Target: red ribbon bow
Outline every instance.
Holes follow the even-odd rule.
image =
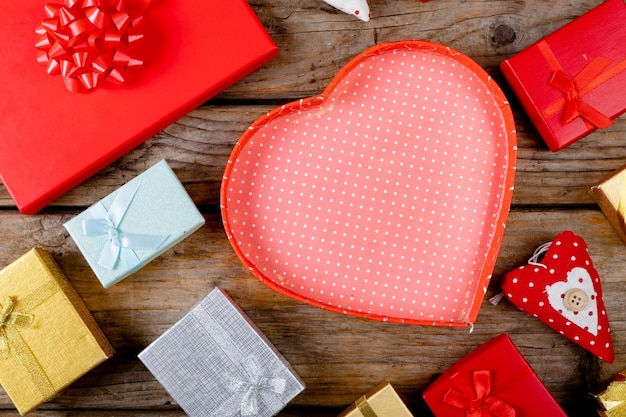
[[[602,129],[612,125],[613,121],[606,115],[586,102],[583,97],[590,92],[626,70],[626,58],[610,66],[612,62],[609,58],[599,56],[590,61],[577,75],[571,78],[566,74],[558,59],[548,43],[544,40],[537,43],[537,47],[552,71],[552,76],[548,83],[563,93],[564,96],[545,108],[541,112],[544,118],[548,118],[560,111],[563,110],[563,123],[570,123],[578,117],[582,118],[588,128],[596,127]]]
[[[465,417],[515,417],[516,413],[515,409],[503,401],[491,395],[492,381],[492,371],[488,370],[473,371],[473,386],[475,397],[471,398],[460,392],[454,389],[449,389],[444,396],[443,401],[448,405],[465,410]]]
[[[144,61],[131,57],[131,49],[144,36],[141,27],[143,20],[143,12],[151,0],[65,0],[64,4],[45,4],[44,9],[46,17],[35,31],[40,37],[35,45],[40,51],[36,60],[47,68],[46,72],[51,75],[62,75],[66,88],[72,92],[82,92],[91,90],[101,85],[105,80],[121,85],[126,79],[126,71],[143,66]]]
[[[611,62],[609,59],[600,56],[595,58],[590,62],[572,79],[567,76],[563,70],[556,70],[548,83],[565,94],[565,104],[563,114],[563,120],[565,124],[569,123],[580,116],[598,128],[603,129],[613,124],[612,120],[583,100],[581,96],[586,92],[587,86],[593,84],[594,80],[600,76],[604,70]]]

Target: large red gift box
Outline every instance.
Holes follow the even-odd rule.
[[[533,123],[551,150],[557,151],[571,144],[599,128],[607,128],[613,120],[626,110],[626,52],[626,3],[622,0],[608,0],[600,5],[502,63],[501,70]]]
[[[565,413],[544,386],[507,334],[502,334],[475,349],[447,370],[432,384],[424,391],[423,396],[426,402],[437,417],[491,416],[496,417],[566,417]]]
[[[47,6],[46,0],[0,2],[2,21],[0,28],[0,115],[0,177],[21,211],[31,215],[140,144],[193,109],[261,66],[277,55],[278,50],[246,0],[160,0],[66,0],[66,10],[59,13],[59,6]],[[43,29],[55,32],[62,44],[64,38],[80,52],[81,45],[70,37],[79,34],[82,27],[94,27],[103,20],[93,12],[93,5],[115,4],[118,8],[134,1],[148,3],[141,13],[130,14],[131,23],[125,23],[118,12],[111,12],[111,20],[117,26],[137,24],[142,16],[141,37],[126,64],[137,69],[124,74],[126,80],[119,85],[106,83],[86,92],[70,92],[66,88],[63,77],[48,75],[41,61]],[[88,37],[84,40],[85,48],[102,45]],[[53,45],[48,48],[51,62],[59,53]],[[71,57],[80,63],[82,54],[78,53]],[[127,38],[139,39],[130,29]],[[76,10],[81,4],[84,10],[79,14]],[[101,42],[112,42],[108,36]],[[49,18],[54,12],[57,20]],[[94,68],[102,63],[94,61]],[[93,19],[93,25],[85,19]]]

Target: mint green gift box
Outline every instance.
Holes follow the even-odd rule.
[[[205,221],[183,186],[164,159],[63,225],[70,234],[97,277],[106,289],[135,272],[201,227]]]

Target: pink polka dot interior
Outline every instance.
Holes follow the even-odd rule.
[[[255,122],[240,141],[229,162],[222,190],[223,215],[228,234],[240,257],[261,280],[287,294],[336,311],[386,320],[428,323],[466,323],[476,298],[484,296],[484,267],[495,239],[499,239],[503,230],[502,212],[508,212],[515,150],[509,141],[510,128],[505,122],[501,102],[491,94],[493,87],[453,56],[425,43],[422,47],[400,47],[359,57],[323,95],[284,107]]]

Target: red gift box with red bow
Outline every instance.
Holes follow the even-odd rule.
[[[552,151],[558,151],[596,130],[611,126],[613,120],[626,110],[626,97],[623,93],[626,87],[626,4],[623,0],[608,0],[524,50],[503,62],[500,67],[509,84],[536,128]]]
[[[475,349],[447,370],[423,392],[423,397],[436,417],[566,417],[565,413],[544,386],[507,334],[502,334]]]
[[[246,0],[34,0],[36,1],[0,1],[0,81],[0,115],[0,177],[20,210],[31,215],[209,99],[260,67],[278,54],[278,49]]]

